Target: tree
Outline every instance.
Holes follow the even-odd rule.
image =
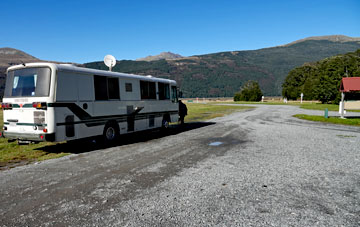
[[[262,98],[263,94],[258,83],[254,81],[247,81],[241,89],[241,91],[237,93],[235,93],[234,100],[235,101],[260,101]]]
[[[304,64],[303,66],[299,67],[296,68],[290,71],[284,82],[282,86],[283,88],[282,93],[283,97],[285,97],[288,99],[295,100],[299,98],[301,93],[304,93],[304,98],[305,100],[309,100],[313,99],[313,97],[312,90],[314,85],[313,80],[314,71],[317,70],[315,66],[311,64]]]
[[[298,99],[303,92],[305,100],[318,100],[324,103],[339,103],[341,98],[339,90],[341,79],[346,76],[360,76],[360,49],[355,52],[330,57],[317,62],[305,64],[290,71],[283,84],[282,95],[289,99]]]

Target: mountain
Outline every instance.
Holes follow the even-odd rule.
[[[40,61],[40,60],[22,51],[15,49],[5,47],[7,48],[0,48],[0,97],[2,97],[5,84],[5,78],[6,70],[9,66],[24,63],[35,62]]]
[[[282,85],[285,78],[291,69],[302,65],[307,62],[311,62],[318,61],[327,57],[354,51],[360,48],[360,39],[337,35],[331,36],[312,37],[290,43],[286,45],[256,50],[223,52],[210,54],[187,57],[172,60],[140,61],[128,61],[130,60],[117,61],[117,65],[112,69],[116,71],[144,75],[151,75],[160,77],[173,79],[177,81],[185,97],[232,97],[247,80],[254,80],[258,82],[265,96],[276,96],[281,95]],[[101,62],[85,63],[85,67],[107,70],[107,67]]]
[[[307,62],[314,62],[331,56],[353,52],[360,48],[360,39],[337,35],[331,36],[311,37],[293,42],[282,46],[246,51],[238,51],[224,52],[171,59],[164,59],[149,61],[136,61],[126,60],[118,61],[113,71],[144,75],[152,75],[158,77],[173,79],[177,81],[185,97],[232,97],[247,80],[254,80],[258,82],[265,96],[281,95],[283,81],[288,74],[293,68],[301,66]],[[18,64],[22,62],[42,61],[21,51],[9,48],[0,48],[0,96],[3,94],[5,69],[12,64]],[[84,63],[85,67],[98,69],[109,70],[102,61]]]
[[[135,61],[153,61],[165,59],[165,60],[169,60],[183,58],[183,56],[181,56],[181,55],[169,52],[163,52],[158,55],[152,56],[151,55],[144,58],[140,58]]]
[[[3,96],[5,84],[5,80],[6,72],[7,68],[13,65],[16,65],[24,63],[39,62],[44,62],[44,60],[41,60],[37,58],[22,51],[12,48],[4,47],[6,48],[0,48],[0,98]],[[69,62],[68,62],[45,61],[47,62],[60,63],[69,63]],[[79,64],[74,64],[80,66],[82,66]]]
[[[10,48],[0,48],[0,67],[2,68],[6,68],[12,65],[24,63],[31,62],[39,61],[40,60],[22,51],[16,49]]]
[[[360,37],[350,37],[342,35],[334,35],[330,36],[318,36],[310,37],[298,40],[285,45],[286,46],[292,45],[298,43],[311,40],[325,40],[335,42],[343,42],[341,43],[348,42],[360,42]]]

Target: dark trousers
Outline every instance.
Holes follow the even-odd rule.
[[[184,124],[184,120],[185,116],[181,116],[180,114],[179,119],[181,124]]]

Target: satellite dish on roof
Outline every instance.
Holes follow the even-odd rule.
[[[104,61],[105,65],[109,67],[109,71],[112,71],[112,66],[113,68],[116,64],[116,60],[114,56],[110,55],[106,55],[104,58]]]

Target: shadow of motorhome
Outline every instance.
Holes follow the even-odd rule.
[[[171,125],[165,132],[159,129],[153,130],[149,130],[138,132],[128,134],[120,135],[119,140],[111,144],[104,143],[102,136],[78,140],[70,141],[42,147],[38,148],[38,150],[42,150],[49,153],[59,153],[63,152],[76,154],[89,152],[91,151],[108,148],[143,142],[168,136],[177,134],[195,129],[205,127],[216,123],[210,122],[192,122],[181,125]]]

